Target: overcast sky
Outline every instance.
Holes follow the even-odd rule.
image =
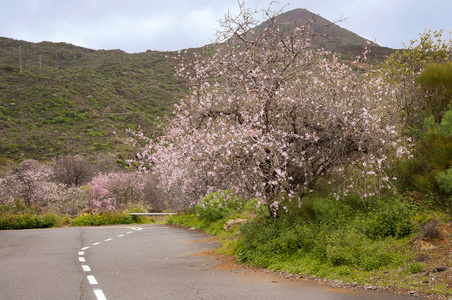
[[[147,50],[179,50],[192,47],[199,47],[210,43],[214,37],[215,31],[218,27],[218,22],[229,9],[233,13],[238,11],[238,0],[0,0],[0,36],[33,42],[49,41],[56,42],[64,42],[93,49],[120,49],[129,53],[143,52]],[[427,29],[444,29],[447,40],[452,30],[452,0],[287,0],[273,6],[278,9],[288,2],[285,12],[297,8],[304,8],[331,21],[348,18],[337,25],[354,32],[383,46],[394,48],[401,48]],[[246,5],[253,8],[267,8],[272,0],[247,0]]]

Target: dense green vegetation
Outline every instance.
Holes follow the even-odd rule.
[[[266,211],[256,207],[257,201],[251,201],[242,206],[239,199],[225,201],[217,192],[208,196],[193,210],[182,215],[170,217],[168,223],[200,229],[217,236],[224,246],[218,252],[236,256],[238,261],[245,264],[310,278],[320,278],[350,284],[400,287],[426,293],[432,292],[429,286],[416,281],[420,274],[426,272],[430,266],[416,259],[423,253],[416,250],[408,242],[421,232],[426,236],[433,235],[433,231],[425,230],[434,222],[451,222],[450,216],[427,208],[409,198],[393,196],[389,199],[364,203],[352,195],[339,201],[318,194],[305,197],[301,207],[290,203],[290,213],[282,213],[278,221],[268,216]],[[222,228],[229,219],[245,218],[250,220],[243,225],[237,225],[227,232]],[[450,295],[450,290],[439,283],[434,292]],[[417,277],[409,277],[417,273]]]
[[[118,212],[114,213],[110,212],[106,212],[101,214],[85,214],[77,217],[71,220],[70,223],[71,226],[98,226],[102,225],[125,224],[144,223],[148,223],[148,217],[144,216],[140,216],[130,215],[128,212],[124,211],[122,212]],[[150,222],[156,222],[153,218]]]
[[[151,223],[155,222],[155,218],[144,216],[139,216],[131,215],[130,212],[144,212],[143,209],[137,206],[131,206],[127,208],[113,212],[104,212],[96,214],[90,214],[86,213],[73,217],[67,215],[52,213],[39,213],[38,208],[28,207],[21,204],[19,200],[16,200],[14,205],[0,205],[0,230],[17,230],[22,229],[49,228],[65,226],[95,226],[121,224],[138,224]]]
[[[23,229],[44,228],[55,227],[57,223],[57,218],[54,214],[36,215],[25,213],[20,215],[6,215],[8,216],[0,215],[0,230],[12,230]]]
[[[17,159],[24,157],[45,160],[66,153],[77,153],[85,155],[104,153],[110,153],[122,160],[130,157],[130,149],[123,144],[126,137],[126,129],[146,128],[148,134],[152,134],[156,129],[159,119],[171,113],[173,104],[182,96],[183,83],[174,76],[174,62],[172,58],[177,53],[150,51],[137,54],[128,54],[119,50],[102,50],[96,51],[75,46],[69,44],[44,42],[36,44],[0,37],[0,153],[2,157]]]

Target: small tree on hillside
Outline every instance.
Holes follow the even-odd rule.
[[[57,184],[50,181],[53,172],[50,166],[38,162],[34,160],[25,160],[17,167],[16,167],[13,173],[14,179],[18,182],[17,191],[18,195],[24,202],[27,206],[31,206],[32,203],[41,204],[45,204],[58,199],[60,190]]]
[[[410,129],[414,126],[418,126],[427,117],[426,115],[435,111],[435,103],[428,99],[433,99],[434,95],[430,95],[420,88],[417,78],[423,71],[426,65],[434,63],[444,63],[448,61],[452,52],[452,40],[448,40],[443,39],[443,30],[436,31],[428,30],[421,34],[419,38],[411,40],[409,45],[404,50],[400,50],[392,54],[383,64],[384,75],[390,82],[398,87],[398,93],[396,110],[401,112],[401,117],[406,129]]]
[[[54,160],[53,163],[53,167],[54,177],[56,181],[64,184],[68,186],[79,186],[87,183],[91,179],[93,175],[93,171],[90,162],[79,157],[79,156],[68,154]]]
[[[96,212],[109,211],[113,211],[124,208],[129,204],[141,204],[144,196],[143,192],[145,184],[145,178],[142,174],[136,173],[118,172],[116,173],[112,173],[104,174],[100,173],[91,180],[88,184],[90,195],[90,199],[92,206]]]
[[[423,71],[416,80],[426,92],[427,90],[427,96],[425,101],[429,112],[434,116],[436,123],[440,123],[443,116],[452,99],[452,62],[445,63],[432,63],[425,66]]]
[[[242,4],[240,14],[235,17],[228,14],[220,25],[218,51],[211,57],[197,57],[189,63],[182,61],[177,73],[190,82],[191,93],[176,106],[175,116],[168,127],[165,135],[155,140],[148,140],[149,144],[139,156],[138,161],[160,175],[160,180],[165,187],[181,186],[181,192],[199,198],[213,191],[232,189],[238,194],[247,197],[255,197],[269,208],[270,214],[275,214],[280,204],[277,196],[282,193],[292,198],[298,193],[304,194],[315,187],[319,180],[337,172],[345,174],[345,166],[354,165],[356,169],[352,179],[347,183],[348,189],[356,187],[356,177],[380,175],[389,150],[402,154],[405,149],[397,147],[397,127],[391,115],[395,92],[385,84],[382,77],[357,74],[348,66],[340,62],[338,57],[322,51],[312,49],[310,43],[312,35],[309,24],[286,31],[280,29],[277,22],[277,12],[265,11],[267,28],[259,32],[253,32],[251,28],[257,24],[253,16],[258,12],[247,9]]]

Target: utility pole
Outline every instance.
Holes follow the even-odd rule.
[[[21,45],[19,45],[19,61],[20,69],[20,73],[22,73],[22,58]]]

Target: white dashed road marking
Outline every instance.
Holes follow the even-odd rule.
[[[97,285],[98,283],[94,276],[92,275],[88,275],[87,278],[90,284],[93,285]]]
[[[102,290],[98,289],[94,289],[94,292],[98,300],[106,300],[106,296],[105,298],[103,291],[102,293]]]
[[[106,298],[102,290],[100,289],[94,289],[95,297],[96,295],[97,300],[106,300]],[[89,249],[89,246],[87,246],[82,248],[81,249],[78,253],[80,262],[86,262],[85,257],[82,256],[85,255],[85,250]],[[94,276],[92,275],[87,275],[87,279],[91,285],[97,285],[98,283]],[[90,266],[82,264],[82,268],[84,272],[91,272]],[[107,242],[113,240],[113,238],[109,238],[104,240],[104,242]],[[138,231],[142,230],[142,228],[138,227],[132,229]],[[101,244],[101,242],[96,242],[91,245],[94,246]],[[122,234],[117,236],[118,237],[123,237],[126,235]],[[126,234],[130,234],[134,231],[130,231],[126,233]]]
[[[91,270],[89,266],[87,265],[82,265],[83,270],[86,272],[90,272]]]

